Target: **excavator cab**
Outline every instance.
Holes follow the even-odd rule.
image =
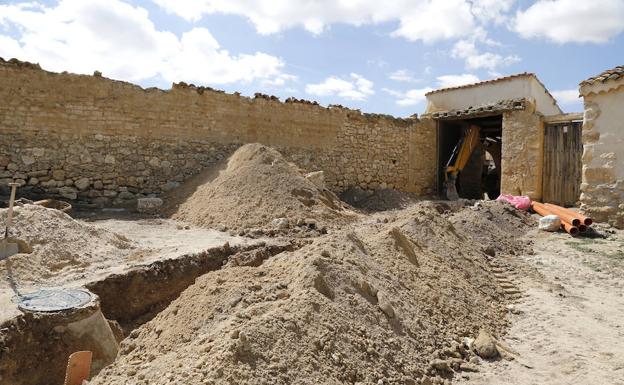
[[[446,192],[447,199],[451,200],[455,200],[459,199],[459,195],[457,191],[457,178],[460,172],[464,169],[476,147],[480,144],[480,138],[481,128],[476,125],[470,125],[465,131],[461,138],[454,148],[452,153],[444,169],[444,176],[445,180],[444,184]]]

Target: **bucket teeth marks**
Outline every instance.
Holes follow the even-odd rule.
[[[512,267],[505,263],[492,259],[488,261],[492,275],[493,275],[498,285],[502,290],[506,299],[513,302],[520,300],[523,296],[521,291],[513,282],[516,274]]]

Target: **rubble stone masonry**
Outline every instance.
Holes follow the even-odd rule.
[[[521,195],[526,195],[535,200],[540,200],[542,196],[542,185],[544,125],[540,115],[536,113],[534,103],[528,102],[525,110],[511,110],[503,113],[502,146],[502,162],[501,191],[506,194]]]
[[[314,103],[292,99],[282,102],[273,97],[258,95],[254,98],[183,84],[174,84],[171,90],[148,89],[102,77],[48,72],[33,64],[0,59],[0,186],[14,180],[22,184],[21,191],[31,195],[54,196],[106,205],[123,203],[144,196],[156,195],[176,187],[186,179],[225,158],[243,143],[258,142],[275,147],[306,171],[324,170],[328,187],[337,192],[356,185],[366,189],[390,187],[422,194],[432,193],[436,177],[436,135],[434,122],[367,114],[340,107],[322,107]]]
[[[624,80],[617,80],[604,83],[591,84],[582,86],[581,91],[584,97],[585,110],[583,128],[583,141],[584,145],[583,162],[583,172],[581,188],[581,209],[599,222],[607,222],[619,228],[624,228],[624,108]]]

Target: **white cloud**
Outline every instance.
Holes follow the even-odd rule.
[[[440,40],[457,38],[468,35],[475,26],[475,22],[470,5],[466,0],[431,0],[430,1],[420,2],[402,16],[400,18],[400,27],[392,34],[395,36],[400,36],[412,41],[421,40],[427,43],[432,43]]]
[[[414,74],[410,71],[405,69],[401,69],[388,74],[388,78],[391,80],[401,82],[416,83],[422,81],[422,79],[415,78]]]
[[[431,87],[423,87],[425,88],[411,89],[402,91],[386,88],[382,88],[383,91],[395,97],[397,105],[404,107],[414,106],[423,103],[426,99],[425,94],[436,89]],[[472,74],[450,74],[437,77],[437,88],[445,88],[458,86],[478,82],[479,78]]]
[[[151,0],[169,12],[176,14],[190,21],[198,21],[203,15],[216,13],[242,16],[249,20],[260,34],[273,34],[292,28],[301,27],[314,34],[319,34],[326,30],[330,25],[339,23],[357,26],[387,22],[398,22],[398,27],[390,35],[412,41],[422,41],[428,44],[444,40],[453,40],[462,39],[472,44],[472,52],[463,56],[454,55],[465,60],[467,68],[471,70],[484,68],[492,71],[496,68],[516,62],[520,59],[514,55],[503,56],[492,52],[479,52],[473,44],[477,41],[494,48],[501,45],[489,37],[485,27],[494,24],[507,23],[516,0],[386,0],[382,2],[375,0],[302,0],[295,1],[277,0]]]
[[[569,89],[567,90],[561,90],[551,91],[551,93],[556,100],[557,100],[558,104],[565,105],[576,104],[580,102],[579,95],[579,89]]]
[[[351,73],[347,80],[336,77],[329,77],[322,82],[317,84],[307,84],[305,88],[306,93],[318,96],[331,96],[335,95],[348,100],[363,101],[369,96],[374,94],[373,86],[373,82],[355,73]]]
[[[521,59],[516,55],[512,55],[502,56],[502,55],[490,52],[480,52],[473,41],[466,40],[461,40],[456,42],[451,52],[451,56],[455,58],[464,59],[466,68],[470,70],[483,69],[487,69],[494,72],[499,66],[507,66],[519,62]]]
[[[274,78],[280,75],[283,63],[279,58],[263,53],[233,55],[221,47],[206,28],[196,28],[184,33],[179,39],[173,32],[157,30],[145,9],[117,0],[92,0],[87,2],[76,0],[62,0],[54,7],[30,7],[23,4],[11,5],[0,5],[0,25],[16,28],[19,34],[17,40],[0,34],[0,57],[17,57],[21,59],[41,63],[44,68],[55,71],[67,70],[78,73],[91,73],[95,70],[101,70],[105,76],[132,81],[138,81],[159,76],[169,81],[182,81],[213,84],[221,84]]]
[[[484,22],[488,22],[492,21],[498,25],[507,21],[507,15],[515,2],[515,0],[472,0],[472,12],[478,19]]]
[[[190,21],[198,21],[203,15],[217,13],[238,15],[245,17],[254,24],[257,31],[262,34],[269,34],[276,33],[289,28],[300,26],[315,34],[321,33],[329,25],[335,23],[345,23],[355,25],[384,22],[396,19],[405,9],[410,7],[411,0],[390,0],[383,4],[370,0],[346,0],[342,1],[322,0],[301,0],[297,1],[279,0],[163,0],[152,0],[170,13],[174,13]],[[420,2],[425,0],[416,0]]]
[[[602,43],[624,31],[624,1],[620,0],[539,0],[525,10],[517,13],[513,27],[515,31],[525,38],[546,38],[558,43],[576,42],[581,43]]]
[[[267,79],[262,82],[262,86],[268,88],[282,88],[288,83],[294,82],[298,81],[298,77],[294,75],[288,74],[280,74],[273,78]]]
[[[319,34],[326,30],[329,25],[340,23],[358,26],[368,24],[376,24],[386,22],[399,22],[399,27],[392,35],[405,38],[411,41],[420,40],[429,43],[446,39],[452,39],[470,36],[474,33],[477,21],[486,22],[493,21],[502,23],[515,0],[383,0],[299,0],[295,1],[277,0],[151,0],[169,12],[176,14],[190,21],[198,21],[203,15],[216,13],[238,15],[248,19],[260,34],[271,34],[295,27],[302,27],[312,33]]]
[[[446,88],[459,86],[469,84],[475,83],[479,81],[478,77],[472,74],[461,74],[457,75],[445,75],[437,77],[438,85],[442,88]]]
[[[408,107],[418,105],[425,101],[425,94],[433,90],[433,88],[427,87],[423,88],[417,89],[412,89],[405,91],[398,91],[386,88],[381,89],[385,92],[395,97],[396,99],[396,104],[403,107]]]

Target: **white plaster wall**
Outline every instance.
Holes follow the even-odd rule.
[[[597,94],[592,94],[586,97],[586,102],[597,104],[599,114],[594,120],[594,130],[598,132],[599,136],[596,142],[589,144],[592,152],[588,166],[593,167],[613,166],[616,180],[624,180],[624,83],[620,88],[604,93]]]
[[[563,113],[553,99],[549,96],[544,88],[533,76],[522,76],[491,83],[487,83],[472,87],[455,89],[431,94],[426,97],[428,102],[426,113],[468,108],[468,107],[481,105],[487,103],[494,103],[502,100],[520,98],[527,98],[535,100],[536,106],[536,111],[546,115],[555,115]]]
[[[583,162],[583,182],[581,186],[581,209],[592,216],[597,222],[607,222],[619,228],[624,228],[624,79],[617,81],[598,82],[594,84],[585,84],[581,86],[581,92],[584,96],[585,108],[583,128],[583,141],[584,145]]]
[[[563,112],[559,107],[556,102],[553,98],[540,83],[535,77],[530,77],[530,85],[531,89],[529,94],[535,101],[536,106],[536,110],[546,116],[553,115],[561,114]]]

